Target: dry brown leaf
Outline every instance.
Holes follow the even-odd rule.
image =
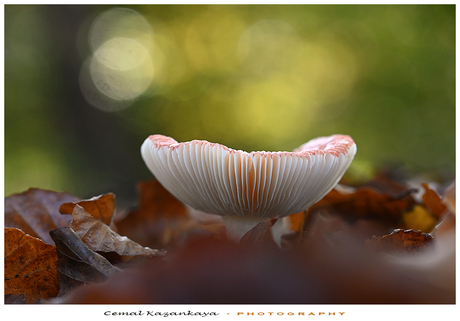
[[[387,194],[374,190],[373,188],[364,186],[357,188],[351,192],[341,191],[334,189],[330,192],[321,200],[313,205],[304,213],[298,213],[290,215],[286,218],[290,229],[293,233],[298,233],[302,230],[306,230],[311,223],[311,218],[316,216],[319,212],[323,215],[334,215],[339,216],[351,223],[355,222],[361,219],[370,219],[380,223],[385,228],[398,226],[403,216],[403,214],[412,209],[416,202],[410,194],[415,190],[406,189],[397,195]],[[401,190],[402,186],[397,183],[397,187],[390,187],[395,190]],[[391,185],[388,181],[386,184]]]
[[[449,277],[451,286],[447,289],[425,281],[433,275],[431,270],[423,271],[414,278],[414,271],[420,272],[416,267],[396,265],[384,254],[363,249],[362,242],[360,248],[342,238],[341,242],[332,245],[328,242],[317,242],[288,251],[270,250],[258,251],[239,246],[232,242],[213,239],[190,243],[159,264],[150,261],[130,269],[125,270],[103,283],[80,287],[63,301],[67,304],[275,304],[418,304],[437,303],[450,304],[455,303],[455,277]]]
[[[187,237],[187,232],[193,228],[194,222],[188,215],[188,211],[184,204],[179,201],[174,197],[156,180],[151,180],[144,182],[139,182],[137,186],[139,195],[138,208],[130,213],[120,221],[115,222],[118,232],[129,237],[133,240],[141,244],[154,248],[164,248],[182,239]]]
[[[402,220],[402,227],[405,229],[419,230],[426,233],[432,232],[435,227],[439,222],[440,218],[447,212],[447,206],[443,202],[443,201],[436,191],[430,188],[427,183],[421,183],[425,191],[422,197],[422,204],[417,204],[410,210],[404,213]]]
[[[16,228],[5,228],[5,260],[4,264],[5,270],[5,294],[24,295],[28,303],[32,303],[42,299],[54,298],[59,293],[59,285],[57,273],[57,266],[58,260],[55,246],[47,244],[36,238],[26,234],[22,231]]]
[[[160,251],[146,247],[144,247],[124,236],[121,236],[99,220],[95,218],[82,207],[80,205],[76,205],[72,213],[73,219],[70,226],[81,239],[86,246],[93,251],[104,252],[115,252],[122,256],[133,256],[142,255],[155,256],[160,254]]]
[[[239,246],[233,242],[226,240],[219,240],[212,237],[207,239],[194,240],[168,260],[163,260],[160,265],[151,261],[131,269],[124,270],[115,277],[111,278],[102,284],[85,286],[78,289],[70,296],[64,299],[66,304],[86,304],[90,303],[103,304],[255,304],[263,303],[269,304],[289,304],[308,302],[319,303],[321,299],[319,294],[326,292],[321,288],[310,291],[317,283],[309,288],[309,284],[302,278],[304,271],[297,270],[294,263],[279,256],[279,251],[258,251]]]
[[[456,202],[455,197],[456,185],[455,180],[447,189],[444,194],[442,201],[445,206],[446,206],[446,210],[442,216],[440,217],[439,222],[431,233],[439,240],[440,236],[442,239],[450,234],[454,235],[456,226],[456,207],[455,209]]]
[[[91,250],[86,246],[70,227],[62,227],[49,232],[56,245],[58,261],[57,269],[60,287],[59,296],[63,295],[82,285],[94,283],[99,283],[104,281],[111,276],[121,271],[109,262],[106,258]]]
[[[390,234],[379,237],[373,236],[371,240],[367,240],[365,243],[367,247],[380,251],[384,252],[393,253],[409,253],[418,251],[423,249],[432,242],[433,238],[430,234],[427,234],[420,231],[407,230],[397,229]]]
[[[411,208],[415,205],[415,201],[411,195],[412,190],[408,190],[398,195],[393,195],[380,193],[369,187],[361,187],[350,193],[342,193],[334,189],[321,200],[309,208],[308,212],[309,214],[319,209],[326,210],[332,210],[334,214],[337,214],[349,220],[355,220],[359,218],[368,218],[395,223],[399,221],[403,213]]]
[[[96,196],[90,199],[85,200],[81,200],[77,202],[70,202],[62,204],[59,209],[60,213],[65,214],[72,214],[76,205],[78,205],[83,208],[95,218],[107,225],[111,224],[115,211],[115,195],[112,193],[108,193],[102,195]]]
[[[358,249],[362,248],[365,241],[375,235],[381,235],[387,233],[388,229],[377,221],[366,219],[359,219],[351,223],[344,218],[338,215],[334,215],[324,214],[320,212],[309,218],[308,224],[304,230],[296,237],[289,237],[290,244],[282,244],[287,248],[291,246],[307,249],[313,247],[326,247],[337,248],[347,244]]]
[[[5,198],[5,227],[15,227],[20,229],[31,236],[39,238],[49,244],[54,244],[49,234],[50,231],[59,227],[66,226],[70,223],[71,217],[64,216],[59,213],[59,206],[63,203],[77,201],[78,198],[66,192],[56,192],[35,188],[31,188],[27,191],[20,194],[15,194]]]
[[[425,193],[423,194],[422,199],[424,206],[430,210],[432,214],[439,218],[444,214],[447,208],[445,204],[442,202],[441,198],[436,191],[430,188],[427,183],[422,183],[423,188],[425,189]]]

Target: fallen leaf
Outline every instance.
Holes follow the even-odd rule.
[[[313,205],[303,213],[299,213],[293,214],[285,218],[286,224],[293,235],[283,235],[284,241],[289,242],[288,239],[295,242],[301,232],[310,229],[312,222],[317,222],[316,218],[320,214],[324,219],[328,216],[337,216],[343,218],[349,225],[362,220],[371,220],[377,223],[386,231],[390,228],[398,227],[401,223],[402,218],[405,213],[413,208],[416,203],[411,194],[415,190],[411,189],[407,189],[402,190],[403,186],[399,184],[393,186],[390,182],[386,182],[387,190],[399,191],[399,194],[388,194],[374,190],[373,188],[367,186],[355,188],[350,188],[346,186],[339,186],[332,190],[322,199]],[[369,231],[372,231],[380,229],[372,224]],[[363,237],[367,231],[359,231],[359,238]],[[372,234],[365,236],[364,240],[371,237]]]
[[[415,205],[411,210],[404,213],[402,218],[403,224],[404,229],[420,230],[421,231],[427,233],[431,232],[438,222],[438,219],[429,211],[422,205]]]
[[[298,233],[303,230],[304,222],[308,221],[308,216],[307,211],[303,211],[305,212],[301,212],[292,214],[285,218],[282,219],[286,221],[287,221],[288,227],[289,230],[293,233]]]
[[[98,219],[94,217],[79,205],[76,205],[73,210],[73,219],[70,226],[86,246],[93,251],[104,252],[115,252],[121,256],[134,256],[141,255],[154,256],[161,255],[159,250],[144,247],[124,236],[121,236],[105,224]]]
[[[77,201],[78,202],[70,202],[62,204],[59,209],[60,213],[65,214],[72,214],[76,205],[78,205],[83,208],[95,218],[107,225],[111,223],[115,213],[115,195],[112,193],[109,193],[97,196],[90,199]]]
[[[397,264],[386,255],[380,252],[365,250],[363,244],[358,248],[345,237],[343,242],[332,245],[328,242],[314,243],[307,247],[297,247],[289,251],[269,250],[260,251],[239,246],[229,241],[213,239],[190,243],[175,252],[169,259],[156,264],[150,261],[134,268],[125,270],[101,284],[94,284],[79,288],[64,299],[64,304],[236,304],[390,304],[432,303],[455,304],[455,278],[449,277],[451,281],[449,288],[440,288],[436,285],[425,281],[432,276],[432,269],[418,270],[412,266]],[[419,272],[414,279],[414,271]]]
[[[379,237],[373,236],[371,240],[367,240],[365,244],[368,247],[380,251],[390,253],[410,253],[419,251],[423,249],[432,242],[433,238],[430,234],[428,234],[418,231],[397,229],[390,234]]]
[[[172,244],[177,244],[187,238],[189,232],[193,232],[195,226],[194,221],[188,215],[188,211],[184,204],[179,201],[174,197],[156,180],[139,182],[137,186],[139,195],[138,208],[131,212],[124,219],[114,222],[119,233],[127,236],[137,243],[154,248],[165,248]],[[198,234],[201,231],[195,230]]]
[[[455,198],[456,190],[456,185],[455,180],[446,190],[442,199],[443,202],[446,206],[446,210],[442,216],[441,215],[440,222],[436,226],[432,233],[437,239],[446,237],[450,234],[455,235],[456,221],[456,206],[455,208],[456,202]]]
[[[54,244],[49,234],[50,231],[59,227],[66,226],[70,223],[71,217],[64,216],[59,213],[59,206],[63,203],[77,201],[78,198],[66,192],[56,192],[35,188],[31,188],[27,191],[20,194],[15,194],[5,198],[5,227],[15,227],[20,229],[31,236],[39,238],[49,244]]]
[[[24,295],[28,303],[32,303],[42,299],[55,298],[59,291],[59,286],[57,272],[58,259],[56,253],[56,247],[45,243],[39,239],[26,234],[22,231],[16,228],[5,228],[5,260],[4,264],[5,272],[5,294]]]
[[[427,183],[422,183],[423,188],[425,189],[425,193],[423,194],[422,199],[424,206],[430,210],[432,214],[439,218],[444,214],[447,208],[445,204],[443,203],[441,198],[436,191],[430,188]]]
[[[57,268],[60,287],[59,296],[62,296],[80,285],[103,282],[109,277],[121,271],[115,267],[105,258],[86,247],[81,240],[70,227],[61,227],[50,232],[52,238],[56,244],[58,261]]]
[[[63,303],[68,304],[78,303],[83,304],[93,303],[102,304],[155,304],[254,304],[263,303],[280,304],[309,302],[318,303],[323,299],[326,292],[324,288],[316,288],[317,284],[313,278],[306,280],[302,278],[304,271],[299,270],[291,261],[281,256],[280,251],[259,251],[239,246],[233,242],[226,240],[219,240],[212,237],[189,243],[168,260],[163,260],[160,265],[149,261],[132,269],[125,270],[101,284],[96,284],[79,288],[72,295],[67,297]]]
[[[56,273],[60,289],[57,297],[48,303],[97,303],[222,304],[256,304],[261,303],[312,304],[455,303],[455,210],[455,189],[449,189],[443,197],[433,198],[416,202],[406,185],[380,179],[372,188],[363,186],[333,191],[309,210],[283,219],[292,232],[283,241],[289,245],[276,248],[271,237],[273,221],[268,219],[246,233],[238,246],[223,238],[214,237],[223,225],[217,221],[207,222],[208,238],[203,222],[191,215],[188,209],[154,181],[139,184],[139,207],[123,219],[116,217],[114,198],[111,207],[96,207],[95,217],[76,202],[64,202],[63,211],[71,209],[75,231],[69,227],[62,227],[51,231],[56,243]],[[154,259],[137,256],[136,263],[118,260],[115,248],[124,253],[132,248],[123,242],[132,242],[115,233],[116,231],[139,243],[156,248],[168,247],[168,259]],[[4,302],[23,303],[26,298],[21,294],[7,294]],[[81,202],[93,206],[101,199],[110,203],[110,197],[104,195]],[[440,201],[449,208],[438,218],[434,213]],[[94,248],[111,251],[98,253],[83,242],[87,237]],[[386,235],[390,228],[405,228]],[[433,224],[437,227],[429,234],[425,234]],[[110,223],[120,226],[117,230],[109,227]],[[122,271],[116,267],[130,266]],[[198,214],[207,220],[205,214]],[[425,189],[427,196],[432,193]],[[65,218],[71,215],[58,215]]]
[[[313,205],[307,210],[306,215],[309,219],[303,222],[303,230],[307,229],[309,224],[311,217],[318,213],[325,215],[336,215],[345,218],[350,224],[360,219],[368,219],[377,221],[388,228],[393,228],[399,225],[402,218],[403,213],[411,209],[416,203],[411,194],[414,190],[409,188],[397,195],[393,195],[381,193],[369,187],[358,187],[351,192],[334,189],[330,192],[321,200]]]
[[[358,219],[353,222],[347,221],[344,217],[337,215],[331,215],[327,213],[318,212],[310,218],[305,230],[299,235],[298,239],[293,242],[299,244],[290,244],[295,247],[308,248],[312,246],[317,247],[322,246],[319,244],[326,244],[327,246],[340,247],[344,244],[350,244],[355,248],[359,248],[363,247],[363,243],[373,235],[380,235],[385,233],[389,230],[376,220],[362,219]]]

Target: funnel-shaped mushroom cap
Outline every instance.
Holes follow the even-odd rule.
[[[319,137],[301,146],[293,152],[246,152],[232,149],[219,144],[198,140],[182,143],[178,143],[172,138],[161,135],[152,135],[146,139],[141,148],[141,154],[147,166],[159,182],[171,193],[182,202],[198,210],[213,214],[261,217],[281,217],[304,210],[324,197],[339,181],[351,163],[356,153],[356,145],[350,136],[342,135],[335,135],[328,137]]]

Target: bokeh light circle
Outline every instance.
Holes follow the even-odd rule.
[[[106,95],[114,99],[123,100],[134,99],[143,93],[148,87],[153,79],[154,73],[153,63],[149,53],[140,43],[135,40],[126,38],[114,38],[102,44],[93,55],[90,66],[90,71],[93,82],[100,91]]]
[[[130,106],[134,100],[151,89],[158,90],[164,81],[165,75],[163,54],[155,44],[153,30],[149,22],[141,14],[134,10],[125,8],[114,8],[106,11],[97,17],[91,26],[88,38],[92,54],[82,67],[80,78],[81,89],[87,101],[97,108],[107,111],[116,111]]]
[[[145,17],[136,11],[128,8],[114,8],[104,12],[94,20],[90,30],[89,39],[90,46],[93,52],[97,50],[100,46],[110,39],[119,37],[133,39],[139,42],[148,49],[152,45],[154,35],[152,27]]]

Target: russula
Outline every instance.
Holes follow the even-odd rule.
[[[208,213],[222,216],[228,233],[240,237],[259,222],[274,217],[281,218],[294,213],[302,212],[322,198],[335,187],[351,163],[356,153],[356,145],[351,137],[346,135],[337,135],[316,138],[304,144],[292,152],[246,152],[229,148],[223,145],[202,140],[179,143],[172,138],[161,135],[151,135],[142,144],[141,153],[146,165],[160,183],[179,200],[195,209]]]

